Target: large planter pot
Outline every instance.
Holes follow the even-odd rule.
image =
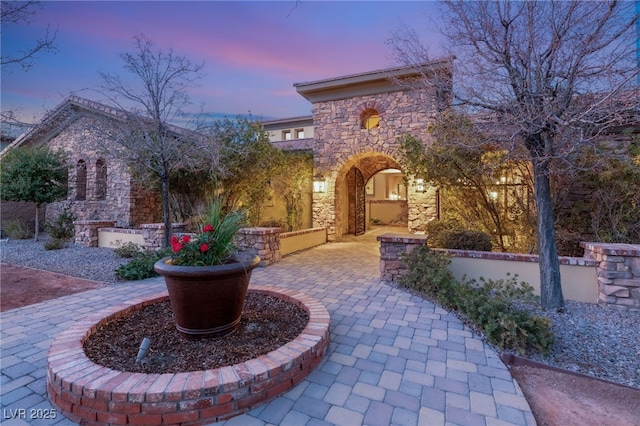
[[[154,266],[154,270],[164,277],[175,318],[176,326],[180,333],[189,338],[198,338],[221,337],[231,333],[236,329],[239,323],[244,302],[252,271],[260,263],[260,257],[241,253],[234,262],[221,265],[207,266],[177,266],[167,263],[168,257],[157,261]]]

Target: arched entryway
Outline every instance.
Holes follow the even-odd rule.
[[[393,192],[379,185],[376,198],[376,181],[383,181],[375,178],[376,174],[388,170],[397,171],[396,175],[401,175],[400,167],[397,161],[387,154],[372,152],[354,155],[342,165],[335,182],[335,197],[336,239],[340,239],[342,235],[363,235],[371,224],[371,215],[367,213],[372,207],[371,201],[377,198],[381,200],[386,199],[391,200]],[[404,202],[406,206],[406,194]]]

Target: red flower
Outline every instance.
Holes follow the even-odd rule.
[[[205,243],[202,243],[200,247],[200,251],[204,253],[205,252],[209,249],[209,245]]]
[[[184,246],[177,242],[172,244],[172,248],[174,253],[178,253],[183,247]]]
[[[181,243],[184,244],[189,243],[191,239],[190,235],[184,235],[183,234]]]
[[[202,230],[204,232],[210,232],[214,231],[214,227],[210,224],[205,224]]]
[[[176,235],[172,235],[170,241],[172,245],[177,244],[179,241],[177,236]]]

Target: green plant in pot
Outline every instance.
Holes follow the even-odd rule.
[[[187,234],[172,237],[171,242],[173,252],[172,256],[164,258],[155,263],[154,270],[164,277],[177,327],[181,334],[189,338],[197,338],[222,337],[234,331],[240,322],[242,310],[252,271],[260,263],[260,258],[252,254],[237,251],[234,241],[235,236],[244,223],[244,213],[237,211],[224,212],[224,201],[219,198],[211,202],[207,212],[198,226],[199,230],[194,236]]]

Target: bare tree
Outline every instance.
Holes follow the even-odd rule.
[[[38,55],[40,54],[54,52],[57,50],[54,43],[57,35],[57,30],[53,31],[48,27],[46,32],[42,38],[36,40],[34,44],[30,46],[26,46],[14,54],[6,54],[1,56],[1,62],[3,69],[11,69],[9,67],[13,65],[18,65],[27,70],[33,66]],[[10,24],[20,24],[18,23],[30,24],[37,8],[40,7],[40,1],[1,1],[1,9],[0,20],[3,26]]]
[[[490,112],[496,122],[495,133],[499,140],[499,148],[514,153],[525,152],[533,167],[537,220],[542,306],[549,309],[561,309],[564,305],[555,235],[550,179],[555,167],[563,168],[589,165],[577,164],[578,154],[585,151],[598,152],[597,138],[610,127],[638,117],[640,94],[634,84],[639,71],[636,61],[634,27],[639,19],[632,2],[614,1],[590,2],[565,1],[487,2],[446,1],[442,28],[451,51],[456,57],[454,72],[454,100],[472,112]],[[389,42],[397,57],[406,64],[425,63],[428,59],[428,53],[412,30],[404,30],[395,35]]]
[[[178,120],[183,110],[190,102],[188,89],[194,87],[203,76],[202,72],[203,64],[195,64],[186,58],[175,54],[171,49],[165,52],[161,49],[156,49],[152,41],[141,35],[135,35],[134,40],[134,52],[120,54],[126,71],[134,77],[130,80],[126,80],[119,76],[103,73],[99,73],[104,83],[100,89],[120,111],[128,111],[123,116],[123,120],[114,121],[118,131],[111,136],[116,148],[109,148],[116,157],[149,173],[160,181],[165,232],[165,245],[169,244],[171,229],[171,219],[169,203],[169,179],[172,172],[179,170],[192,170],[200,163],[201,143],[202,135],[171,125]]]

